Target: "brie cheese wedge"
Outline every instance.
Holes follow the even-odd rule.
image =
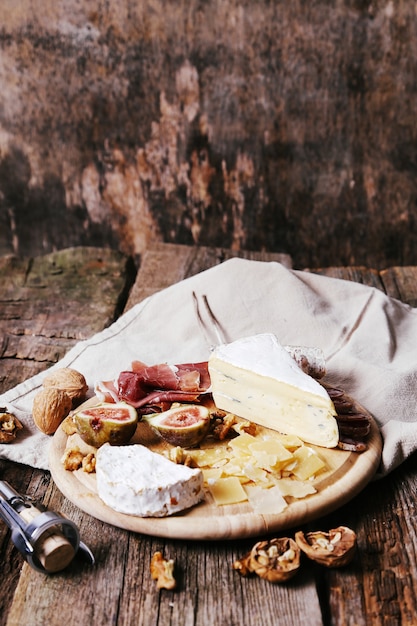
[[[338,426],[335,418],[336,412],[332,401],[323,386],[302,371],[288,352],[277,340],[274,334],[266,333],[243,338],[231,343],[218,346],[210,356],[208,365],[214,402],[218,408],[285,434],[296,435],[305,442],[329,448],[336,447],[339,439]]]
[[[203,486],[203,472],[199,469],[194,469],[177,464],[139,444],[120,446],[113,446],[105,444],[97,450],[96,465],[96,475],[98,496],[110,507],[121,513],[143,517],[162,517],[173,514],[193,506],[203,499],[204,495]]]

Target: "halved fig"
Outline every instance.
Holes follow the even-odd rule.
[[[81,438],[88,444],[98,448],[105,443],[109,443],[113,445],[122,445],[129,442],[135,432],[138,421],[138,415],[136,409],[125,403],[102,403],[99,405],[76,412],[73,416],[73,421]]]
[[[166,411],[145,416],[142,419],[148,423],[152,429],[166,441],[172,445],[187,448],[196,446],[204,439],[209,430],[211,421],[209,409],[204,406],[190,404],[177,406]]]
[[[301,531],[295,533],[295,539],[298,546],[310,559],[330,568],[343,566],[352,561],[356,548],[356,533],[348,527],[340,526],[327,532],[321,531],[309,532],[305,534]]]

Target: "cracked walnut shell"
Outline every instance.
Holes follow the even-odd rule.
[[[88,390],[88,386],[84,376],[76,370],[71,368],[61,368],[49,373],[43,380],[43,386],[46,388],[54,388],[64,390],[72,401],[73,405],[77,404],[85,399]]]
[[[272,583],[279,583],[284,582],[292,578],[298,571],[300,567],[300,549],[294,540],[287,537],[275,538],[268,541],[261,541],[255,544],[250,552],[242,559],[235,562],[233,568],[239,572],[242,576],[247,576],[254,573]]]
[[[320,531],[304,533],[300,531],[295,534],[295,539],[298,546],[310,559],[330,568],[343,566],[351,562],[354,556],[357,542],[355,532],[349,528],[344,526],[340,526],[327,532]]]
[[[61,423],[71,410],[72,404],[72,399],[64,390],[52,388],[44,388],[39,391],[34,398],[32,410],[33,419],[39,430],[48,435],[54,434]]]
[[[12,442],[16,437],[17,431],[22,430],[23,426],[16,416],[11,413],[7,412],[5,408],[0,408],[0,443],[4,443],[7,444]]]

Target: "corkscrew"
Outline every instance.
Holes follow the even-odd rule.
[[[81,541],[78,528],[74,522],[59,513],[49,510],[45,506],[26,495],[21,495],[16,491],[5,481],[0,481],[0,517],[11,530],[11,538],[15,546],[24,557],[31,567],[38,571],[45,573],[54,573],[62,570],[69,565],[79,552],[93,565],[95,560],[91,550]]]

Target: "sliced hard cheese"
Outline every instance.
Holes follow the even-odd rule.
[[[277,487],[283,497],[289,496],[295,498],[303,498],[309,495],[316,493],[317,491],[313,485],[308,481],[295,480],[290,478],[282,478],[277,482]]]
[[[292,471],[295,476],[301,480],[306,480],[318,473],[319,471],[325,467],[325,463],[318,455],[315,451],[307,447],[301,447],[294,452],[294,456],[297,460],[297,464]]]
[[[229,477],[221,478],[209,485],[209,490],[213,497],[216,504],[219,505],[233,504],[245,501],[248,499],[247,495],[237,477],[231,476]]]
[[[111,508],[122,513],[143,517],[163,517],[191,507],[203,499],[203,475],[200,469],[193,469],[173,462],[141,445],[115,446],[106,444],[98,449],[96,463],[97,490],[100,498]]]
[[[254,511],[264,515],[269,514],[280,514],[288,505],[281,492],[279,486],[275,486],[268,489],[261,489],[256,486],[244,486],[248,496],[249,502]]]
[[[265,333],[241,339],[231,343],[218,346],[212,353],[209,359],[209,370],[214,401],[217,407],[264,426],[286,434],[296,435],[306,442],[330,448],[337,446],[339,437],[334,406],[325,389],[315,380],[303,372],[284,348],[278,342],[273,334]]]

